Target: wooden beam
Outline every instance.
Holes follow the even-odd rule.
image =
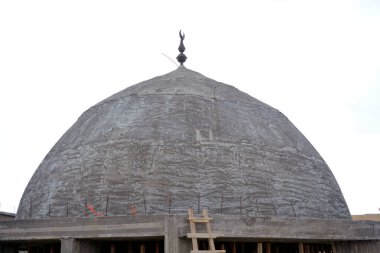
[[[202,223],[207,223],[213,219],[209,217],[209,218],[193,217],[192,218],[188,218],[188,220],[191,220],[195,222]]]
[[[116,249],[115,244],[111,244],[110,249],[110,253],[116,253]]]
[[[159,241],[156,241],[155,248],[155,253],[160,253],[159,245]]]
[[[266,253],[271,253],[271,245],[268,241],[266,244]]]
[[[299,253],[305,253],[304,250],[304,244],[302,243],[300,243],[298,244],[299,248]]]
[[[194,218],[193,211],[190,207],[190,209],[188,211],[190,227],[191,233],[195,233],[196,229],[195,225],[194,220],[191,219]],[[197,250],[199,249],[198,247],[198,243],[196,238],[192,238],[192,242],[193,250]]]
[[[310,243],[309,248],[310,253],[314,253],[314,247],[312,243],[311,245]]]
[[[209,250],[214,251],[215,251],[215,248],[214,239],[213,239],[215,235],[212,235],[212,232],[210,223],[208,223],[210,222],[206,223],[206,229],[209,236],[208,240],[209,244]],[[204,209],[202,213],[203,213],[203,217],[206,219],[209,219],[208,213],[206,209]]]
[[[145,253],[145,245],[143,242],[140,246],[140,253]]]
[[[257,243],[257,253],[263,253],[263,246],[261,242]]]
[[[128,243],[127,253],[132,253],[133,251],[132,243],[130,240]]]

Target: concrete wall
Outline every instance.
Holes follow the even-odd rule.
[[[63,218],[55,219],[21,220],[0,222],[0,241],[10,241],[49,240],[58,240],[62,238],[66,238],[87,239],[91,238],[95,239],[104,238],[141,238],[164,237],[165,225],[165,216],[147,215],[134,216],[129,216],[109,217],[87,218]]]
[[[213,215],[213,222],[212,226],[215,231],[222,234],[224,238],[235,239],[248,239],[253,238],[260,240],[303,241],[330,241],[361,240],[380,240],[380,222],[368,221],[334,220],[312,219],[283,218],[277,217],[255,217],[220,215]],[[182,219],[177,218],[182,223],[179,223],[179,233],[180,237],[185,237],[190,231],[186,218]]]
[[[129,216],[89,218],[78,218],[6,221],[0,223],[0,246],[1,252],[12,252],[13,243],[29,241],[61,241],[61,253],[69,253],[97,253],[97,242],[108,240],[155,240],[160,237],[165,240],[164,248],[166,253],[189,253],[191,249],[191,241],[185,237],[190,231],[186,215],[131,215]],[[278,217],[274,218],[254,218],[242,216],[213,215],[212,232],[223,235],[218,239],[229,241],[274,242],[303,242],[334,243],[335,253],[345,252],[350,253],[362,252],[360,253],[380,252],[379,246],[380,236],[380,222],[366,221],[334,220],[283,218]],[[201,225],[197,228],[197,232],[202,232]]]
[[[0,241],[58,240],[62,238],[90,239],[119,238],[142,238],[185,237],[189,230],[189,224],[185,215],[132,215],[128,216],[88,218],[71,218],[49,219],[6,221],[0,222]],[[226,238],[234,239],[239,238],[254,238],[258,240],[275,240],[296,241],[300,240],[337,241],[380,240],[380,222],[368,221],[333,220],[285,218],[275,217],[269,218],[254,218],[242,216],[224,215],[213,215],[212,228]]]

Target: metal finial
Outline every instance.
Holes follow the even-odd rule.
[[[185,34],[181,32],[181,29],[179,32],[180,40],[181,38],[180,44],[178,49],[180,53],[177,57],[176,60],[177,58],[177,60],[182,66],[184,62],[185,62],[187,58],[185,54],[182,53],[185,51],[185,47],[183,43],[183,41],[185,38]]]

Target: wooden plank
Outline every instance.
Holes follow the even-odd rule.
[[[271,245],[268,241],[266,244],[266,253],[271,253]]]
[[[194,217],[193,213],[193,209],[189,208],[191,209],[188,209],[189,218],[190,228],[191,233],[194,234],[196,233],[196,229],[194,221],[190,220]],[[197,238],[192,238],[192,242],[193,250],[197,250],[196,251],[200,248],[198,248],[198,243]]]
[[[298,244],[299,248],[299,253],[304,253],[304,244],[302,243],[300,243]]]
[[[197,223],[206,223],[214,219],[210,218],[203,218],[195,217],[193,218],[188,218],[188,220],[191,220]]]
[[[187,233],[187,238],[199,238],[210,239],[214,239],[218,237],[222,236],[222,234],[218,234],[210,233],[212,234],[206,233]]]
[[[262,243],[258,242],[260,243],[257,243],[257,253],[263,253],[263,247]]]
[[[206,224],[206,229],[209,235],[208,241],[209,243],[209,248],[211,251],[215,251],[215,247],[214,240],[212,236],[213,236],[212,234],[210,222],[209,222],[207,223]],[[206,209],[203,210],[203,215],[205,219],[209,218],[208,215],[208,213]]]
[[[145,253],[145,245],[143,242],[140,246],[140,253]]]

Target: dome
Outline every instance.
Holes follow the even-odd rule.
[[[172,72],[134,85],[98,103],[82,114],[78,120],[61,138],[44,159],[32,177],[23,194],[17,213],[17,219],[27,219],[65,217],[81,217],[89,215],[118,215],[139,214],[186,213],[188,208],[200,209],[207,208],[210,213],[217,213],[253,216],[272,216],[333,219],[350,219],[350,213],[340,189],[330,169],[315,149],[293,124],[279,111],[229,85],[220,83],[182,66]]]

